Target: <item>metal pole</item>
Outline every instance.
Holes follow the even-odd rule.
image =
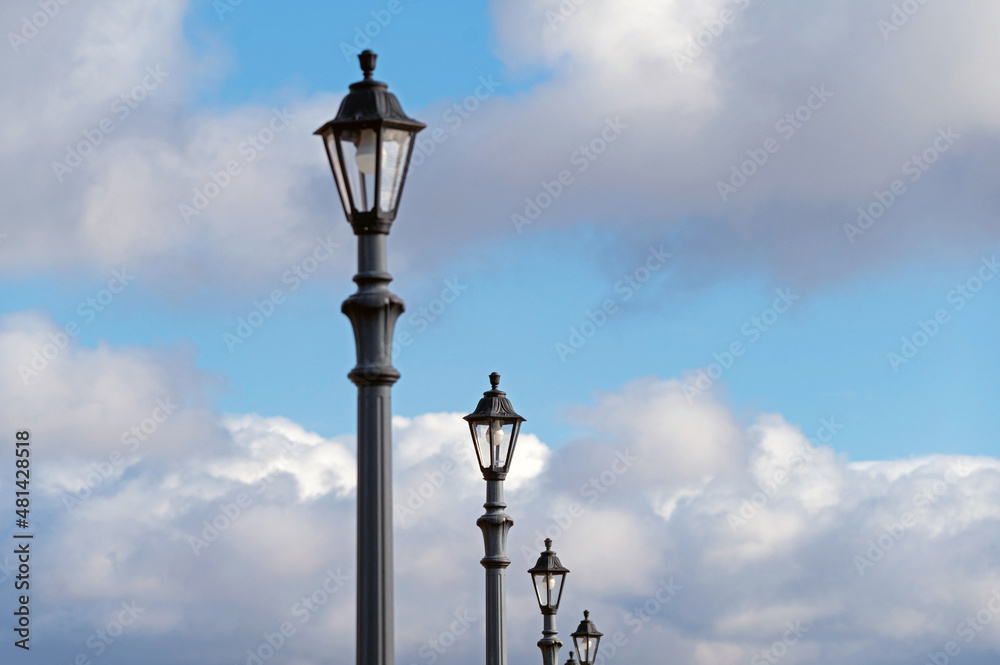
[[[507,534],[514,520],[504,512],[505,507],[502,480],[487,480],[487,500],[484,506],[487,512],[476,521],[483,533],[486,556],[480,561],[486,571],[486,637],[487,665],[507,665],[506,632],[506,602],[505,569],[511,563],[506,554]]]
[[[358,389],[357,624],[357,665],[394,665],[393,540],[391,466],[391,386],[399,379],[399,372],[391,365],[391,347],[396,320],[404,309],[402,300],[387,289],[392,276],[387,272],[386,251],[386,234],[361,233],[358,240],[358,274],[353,278],[359,289],[343,303],[342,310],[351,320],[356,342],[357,364],[348,376]]]
[[[537,644],[542,653],[543,661],[543,665],[558,665],[558,659],[559,651],[562,647],[562,643],[557,637],[557,632],[554,612],[543,614],[544,620],[543,637]]]

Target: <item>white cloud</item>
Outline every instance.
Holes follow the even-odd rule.
[[[231,458],[216,461],[205,468],[209,474],[251,485],[278,473],[288,473],[293,475],[298,485],[299,500],[313,499],[334,492],[341,497],[356,488],[357,469],[352,443],[328,441],[319,436],[284,418],[264,418],[254,415],[231,416],[224,419],[224,425],[230,432],[237,447]]]
[[[221,73],[221,58],[211,51],[196,63],[184,39],[184,19],[189,2],[172,0],[151,6],[116,0],[102,4],[70,3],[30,42],[12,55],[5,101],[0,103],[0,123],[5,128],[0,173],[19,186],[5,189],[0,198],[7,209],[4,269],[105,271],[125,265],[141,271],[141,278],[157,289],[180,294],[205,283],[229,288],[270,283],[312,251],[318,237],[347,237],[350,231],[333,203],[335,195],[318,140],[310,134],[337,105],[333,97],[305,101],[283,97],[273,106],[244,105],[228,111],[190,110],[191,88]],[[0,25],[19,25],[25,3],[9,3],[0,10]],[[203,193],[210,189],[210,205],[185,219],[179,206],[194,206],[195,189]],[[321,178],[326,187],[318,198],[307,183]]]
[[[561,621],[565,637],[584,607],[607,635],[627,638],[620,657],[651,663],[667,648],[679,663],[729,662],[750,658],[780,639],[790,621],[806,626],[802,639],[788,647],[788,662],[896,662],[914,651],[940,651],[952,639],[974,660],[1000,645],[992,623],[965,643],[959,622],[983,612],[1000,580],[988,555],[1000,512],[1000,459],[936,456],[910,460],[851,463],[827,447],[813,448],[800,431],[777,415],[762,414],[744,427],[718,402],[686,403],[680,381],[646,379],[597,398],[586,410],[599,433],[554,451],[525,431],[506,498],[515,524],[510,534],[509,607],[512,657],[531,658],[540,626],[526,573],[547,535],[570,570]],[[32,519],[43,543],[32,572],[46,583],[35,599],[35,617],[59,629],[59,649],[76,650],[120,602],[135,600],[148,614],[102,662],[161,662],[158,640],[182,634],[191,646],[169,656],[171,662],[238,662],[282,621],[296,621],[295,609],[331,572],[354,572],[354,453],[350,434],[327,439],[281,417],[221,416],[189,400],[76,505],[62,502],[75,489],[64,479],[110,459],[120,422],[139,422],[149,414],[148,399],[177,384],[195,396],[206,380],[184,360],[106,346],[94,351],[70,346],[30,391],[5,378],[0,389],[0,421],[32,425],[36,449]],[[449,629],[457,616],[472,616],[471,625],[440,658],[441,663],[465,661],[481,653],[482,541],[475,523],[486,495],[461,413],[395,418],[397,509],[396,568],[399,659],[421,661],[420,649]],[[303,622],[280,656],[288,662],[320,662],[325,649],[352,650],[353,583],[348,581]],[[36,315],[8,316],[0,333],[0,364],[10,369],[26,348],[44,343],[54,326]]]
[[[630,237],[677,239],[677,265],[694,277],[759,267],[802,285],[843,277],[873,265],[923,255],[945,233],[954,256],[997,241],[992,183],[978,175],[995,170],[1000,90],[986,63],[996,61],[996,41],[987,27],[1000,11],[993,2],[928,3],[886,42],[876,23],[892,14],[891,2],[778,5],[742,1],[586,2],[553,26],[547,13],[576,3],[518,0],[493,5],[499,45],[508,70],[495,74],[513,82],[522,67],[546,67],[553,76],[518,97],[495,95],[448,137],[448,147],[413,173],[406,199],[407,224],[398,226],[397,266],[433,265],[460,245],[517,236],[509,217],[567,168],[575,181],[530,229],[567,227],[581,218],[628,229]],[[224,111],[190,109],[191,88],[223,73],[222,57],[212,52],[195,62],[184,41],[183,22],[188,3],[178,0],[149,7],[117,0],[98,6],[72,2],[12,58],[5,102],[0,103],[3,148],[0,175],[19,186],[6,189],[0,200],[8,212],[3,266],[8,270],[97,269],[141,264],[144,279],[156,288],[183,293],[196,286],[255,287],[269,283],[308,253],[316,238],[331,234],[346,245],[349,238],[319,143],[310,133],[336,109],[337,94],[306,99],[275,96],[296,118],[262,151],[246,147],[247,137],[267,129],[274,108],[249,104]],[[904,162],[933,142],[939,129],[950,127],[962,137],[898,201],[881,223],[851,245],[842,228],[900,173]],[[775,123],[805,102],[814,86],[825,86],[835,94],[769,161],[725,204],[715,184],[776,132]],[[109,116],[117,129],[60,184],[50,166]],[[627,127],[584,173],[570,162],[572,154],[618,117]],[[186,223],[179,210],[234,160],[240,171],[205,210]],[[170,75],[124,119],[111,110],[116,99],[142,83],[148,67],[159,67]],[[679,69],[676,59],[726,9],[733,18],[692,63]],[[25,7],[13,2],[0,11],[0,25],[18,25]]]

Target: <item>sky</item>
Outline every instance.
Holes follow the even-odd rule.
[[[405,300],[392,361],[403,376],[393,389],[398,664],[455,663],[483,657],[482,542],[475,525],[485,495],[461,416],[472,411],[494,370],[525,423],[508,486],[511,661],[536,658],[541,626],[526,573],[548,535],[571,573],[560,619],[564,643],[584,608],[608,636],[603,659],[707,665],[738,663],[986,663],[1000,648],[996,529],[1000,488],[995,336],[1000,302],[996,175],[1000,159],[1000,84],[995,29],[1000,7],[983,0],[764,4],[748,0],[567,0],[330,2],[9,0],[0,9],[4,94],[0,99],[0,422],[7,437],[32,432],[31,506],[38,546],[31,597],[32,653],[4,643],[2,662],[316,664],[353,658],[356,389],[345,376],[354,364],[352,332],[339,304],[355,289],[356,252],[316,129],[335,115],[366,47],[379,53],[377,72],[410,115],[424,122],[388,247],[393,290]],[[14,443],[0,451],[0,491],[13,504]],[[0,558],[0,598],[13,607],[12,546]],[[266,640],[287,620],[296,630],[277,647]],[[313,610],[295,602],[327,584]],[[0,531],[8,545],[17,531],[13,515]]]

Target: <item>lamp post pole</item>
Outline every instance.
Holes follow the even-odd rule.
[[[394,636],[393,541],[391,464],[391,387],[399,379],[399,372],[392,366],[390,353],[395,322],[404,309],[402,300],[387,289],[391,278],[386,269],[386,233],[358,233],[358,273],[354,278],[359,290],[343,302],[342,311],[350,318],[356,339],[357,364],[348,376],[358,389],[358,408],[357,589],[357,665],[394,665]]]
[[[395,665],[394,642],[393,536],[391,452],[391,388],[400,375],[390,362],[395,323],[404,309],[402,300],[387,288],[392,278],[387,269],[386,240],[395,218],[416,134],[426,126],[408,117],[386,85],[373,79],[377,55],[367,50],[358,55],[364,79],[351,85],[349,94],[343,99],[337,116],[315,132],[322,137],[346,217],[358,239],[358,272],[354,278],[358,290],[344,301],[342,311],[351,321],[356,344],[356,365],[347,376],[358,388],[357,593],[357,665]]]
[[[542,653],[543,661],[543,665],[557,665],[558,653],[562,646],[562,642],[557,637],[558,633],[555,620],[556,612],[544,612],[543,617],[544,622],[543,629],[543,637],[537,644]]]
[[[506,554],[507,534],[514,521],[505,512],[503,482],[509,470],[521,424],[525,420],[515,412],[506,394],[498,389],[500,375],[495,372],[490,375],[491,390],[485,392],[475,412],[465,417],[469,424],[479,464],[487,485],[486,513],[476,521],[483,534],[485,547],[485,557],[480,561],[486,573],[486,665],[507,665],[506,620],[506,569],[511,562]]]
[[[484,506],[486,513],[477,519],[477,524],[483,532],[486,556],[480,562],[486,570],[486,629],[487,665],[507,665],[506,632],[506,569],[511,562],[506,555],[506,547],[508,531],[513,524],[513,519],[503,511],[506,507],[503,492],[503,480],[492,480],[487,480],[487,500]]]

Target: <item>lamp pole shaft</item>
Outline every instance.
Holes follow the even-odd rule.
[[[505,572],[511,561],[506,555],[507,534],[514,520],[504,512],[505,507],[502,480],[487,480],[487,500],[484,506],[487,512],[476,521],[483,533],[486,555],[481,561],[486,573],[486,665],[507,665],[506,625],[506,597]]]
[[[342,310],[352,323],[356,344],[357,364],[348,376],[358,388],[357,593],[357,665],[394,665],[393,531],[392,508],[391,425],[391,388],[400,375],[391,363],[391,349],[395,323],[404,308],[402,300],[387,289],[392,276],[387,272],[386,234],[366,233],[358,236],[358,274],[353,278],[359,289],[343,303]]]
[[[544,613],[543,637],[537,644],[542,653],[543,661],[543,665],[558,665],[558,659],[559,651],[562,646],[562,642],[556,637],[558,633],[556,628],[555,613]]]

